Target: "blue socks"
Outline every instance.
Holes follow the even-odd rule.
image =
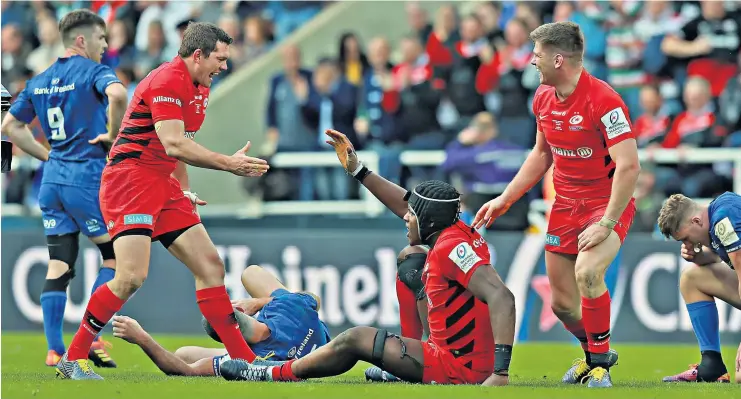
[[[700,352],[709,351],[721,352],[720,346],[719,319],[717,308],[714,301],[702,301],[689,304],[685,305],[689,313],[692,325],[700,347]]]
[[[67,296],[66,291],[49,291],[41,294],[40,301],[43,313],[44,329],[48,346],[48,350],[54,350],[60,355],[64,354],[66,350],[64,345],[62,328],[64,312],[67,300]]]
[[[113,279],[115,274],[115,270],[107,267],[101,267],[98,275],[94,283],[91,291],[91,295],[102,285]],[[95,340],[99,338],[101,333],[98,333]]]

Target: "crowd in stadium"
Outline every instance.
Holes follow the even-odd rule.
[[[410,33],[393,48],[383,36],[361,37],[349,32],[337,39],[336,51],[318,60],[302,59],[299,47],[279,46],[285,67],[272,78],[266,113],[267,137],[272,148],[263,157],[275,152],[331,151],[322,132],[330,126],[347,134],[357,149],[377,151],[381,159],[379,174],[408,186],[431,177],[452,177],[463,190],[472,210],[499,193],[516,172],[522,156],[497,156],[484,164],[476,161],[495,151],[527,149],[533,145],[536,130],[530,103],[539,82],[538,73],[530,64],[532,45],[527,35],[543,22],[572,20],[580,25],[586,36],[585,64],[588,70],[614,87],[628,105],[641,148],[741,147],[741,84],[739,48],[741,41],[741,16],[738,2],[615,1],[503,2],[457,3],[441,5],[433,16],[412,2],[406,7]],[[183,28],[191,20],[214,21],[236,38],[229,73],[262,55],[297,27],[321,11],[321,2],[218,2],[179,2],[70,1],[64,2],[2,2],[2,82],[13,94],[22,89],[25,79],[45,69],[63,51],[55,22],[71,9],[83,6],[95,10],[109,21],[109,50],[103,62],[112,65],[132,93],[138,79],[175,54]],[[654,165],[645,161],[636,192],[639,212],[634,229],[653,231],[658,210],[667,194],[681,192],[692,197],[711,197],[730,188],[731,167],[726,162],[709,165]],[[290,172],[297,182],[290,191],[264,189],[265,199],[340,200],[357,196],[357,188],[340,168],[306,168]],[[23,158],[3,189],[5,202],[34,203],[33,179],[38,181],[37,165]],[[398,158],[402,150],[445,150],[448,158],[440,167],[403,167]]]

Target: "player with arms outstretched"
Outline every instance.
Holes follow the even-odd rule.
[[[48,346],[46,365],[55,367],[66,351],[62,333],[64,311],[67,300],[66,290],[75,273],[74,267],[79,253],[79,233],[81,232],[97,245],[102,255],[103,263],[93,287],[93,291],[113,278],[115,271],[115,257],[112,243],[99,207],[101,175],[106,162],[107,149],[115,138],[127,107],[127,91],[110,67],[100,64],[101,58],[107,47],[105,20],[88,10],[77,10],[66,14],[59,24],[60,33],[67,52],[46,70],[29,81],[14,103],[2,125],[2,131],[21,149],[35,158],[46,162],[39,194],[39,200],[50,258],[45,281],[40,300],[44,319],[44,329]],[[85,355],[100,367],[117,367],[105,349],[105,343],[98,337]],[[51,150],[35,140],[27,125],[38,118]]]
[[[618,252],[632,223],[635,212],[633,194],[640,168],[636,144],[627,109],[619,95],[604,82],[592,76],[583,68],[584,38],[578,25],[569,21],[542,25],[531,33],[530,37],[535,44],[531,63],[540,71],[541,83],[534,96],[533,110],[537,123],[536,144],[518,173],[502,195],[484,205],[478,212],[472,225],[477,228],[489,225],[534,186],[552,166],[556,199],[552,208],[546,238],[546,268],[552,290],[552,309],[569,331],[581,341],[586,357],[575,363],[562,380],[567,383],[587,382],[590,387],[612,387],[609,369],[617,360],[617,353],[610,349],[610,296],[604,281],[605,272]]]
[[[204,120],[213,76],[225,70],[232,38],[212,23],[193,23],[186,28],[178,54],[172,61],[162,64],[138,84],[103,173],[100,198],[102,212],[113,240],[118,268],[113,279],[97,289],[91,298],[80,326],[67,352],[58,363],[57,375],[64,378],[79,379],[103,379],[89,367],[85,357],[94,337],[142,284],[147,277],[152,240],[158,241],[190,269],[195,278],[196,298],[201,311],[221,337],[231,357],[251,361],[256,357],[239,332],[231,303],[224,284],[224,265],[200,220],[195,206],[206,204],[190,191],[185,164],[230,172],[242,176],[260,176],[268,169],[265,160],[245,156],[250,144],[231,156],[212,152],[196,143],[194,139]]]
[[[360,360],[369,362],[405,381],[427,383],[504,385],[508,383],[508,372],[514,338],[515,318],[514,298],[490,263],[488,247],[481,236],[459,220],[460,195],[451,185],[440,181],[425,181],[409,192],[371,172],[359,162],[349,141],[342,133],[330,130],[328,133],[344,167],[375,196],[397,215],[405,219],[410,245],[427,244],[430,248],[422,274],[428,306],[430,338],[425,342],[392,334],[383,329],[368,327],[354,327],[342,333],[327,345],[303,358],[278,366],[256,366],[240,360],[232,360],[222,363],[221,374],[228,380],[265,381],[291,381],[340,375],[349,370]]]
[[[741,310],[741,196],[727,191],[715,199],[706,207],[681,194],[672,195],[663,205],[658,218],[658,225],[663,235],[682,242],[681,257],[693,263],[682,270],[680,281],[680,291],[685,303],[701,351],[701,363],[692,365],[687,371],[663,378],[664,382],[729,382],[730,378],[722,358],[719,328],[719,317],[715,297]],[[741,348],[740,344],[735,364],[736,382],[741,384]]]
[[[242,274],[241,282],[252,298],[233,301],[241,332],[259,359],[256,364],[273,364],[280,365],[282,361],[303,357],[326,344],[330,339],[327,327],[319,318],[318,311],[320,306],[319,299],[315,294],[304,292],[290,292],[268,271],[256,265],[251,265]],[[225,349],[209,348],[190,346],[180,348],[174,353],[170,353],[159,345],[134,319],[124,316],[114,316],[112,324],[114,336],[139,346],[166,375],[199,376],[220,376],[220,364],[230,358]],[[204,326],[209,336],[221,342],[218,336],[208,323],[204,321]],[[249,317],[259,312],[256,317]]]

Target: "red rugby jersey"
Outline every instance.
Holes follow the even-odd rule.
[[[138,85],[123,120],[119,134],[109,154],[108,168],[120,164],[132,164],[145,167],[169,175],[175,170],[178,160],[167,155],[154,127],[155,122],[175,119],[184,121],[186,138],[194,139],[196,132],[200,129],[205,118],[206,108],[208,104],[209,88],[194,84],[192,79],[182,58],[177,56],[170,62],[164,63],[145,77]]]
[[[608,148],[627,139],[635,139],[627,107],[621,98],[607,83],[592,76],[588,72],[583,71],[574,92],[564,101],[558,100],[554,86],[540,85],[534,97],[533,108],[538,130],[544,133],[546,141],[552,150],[554,164],[553,181],[556,194],[573,199],[607,197],[611,196],[612,180],[616,165],[610,156]]]
[[[422,276],[428,301],[428,319],[430,331],[429,342],[452,353],[466,367],[472,370],[482,372],[493,372],[494,362],[494,343],[488,308],[487,304],[477,299],[467,288],[472,275],[480,267],[492,267],[487,243],[480,234],[461,222],[459,222],[443,231],[434,246],[429,252],[426,264]]]

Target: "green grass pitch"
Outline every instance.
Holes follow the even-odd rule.
[[[37,398],[62,399],[127,399],[251,398],[354,399],[362,397],[390,399],[435,398],[459,399],[490,398],[554,399],[561,398],[637,399],[642,398],[705,398],[724,399],[741,398],[741,386],[737,384],[665,384],[660,382],[662,376],[676,373],[684,369],[688,364],[699,360],[698,348],[688,345],[613,345],[620,352],[620,360],[612,372],[615,388],[608,390],[588,389],[584,386],[563,386],[559,381],[571,361],[581,353],[576,346],[564,344],[523,344],[515,347],[511,371],[511,385],[503,388],[486,388],[474,386],[427,386],[408,384],[389,384],[367,383],[362,374],[367,365],[361,363],[344,376],[299,383],[252,383],[228,382],[219,378],[196,378],[166,377],[155,367],[138,347],[108,336],[115,345],[110,351],[120,368],[97,370],[107,380],[100,382],[80,382],[56,379],[53,368],[44,366],[46,346],[43,334],[33,333],[2,333],[1,395],[3,399]],[[187,345],[214,346],[208,337],[169,336],[154,336],[160,343],[170,350]],[[728,367],[732,369],[737,347],[724,347],[724,358]]]

